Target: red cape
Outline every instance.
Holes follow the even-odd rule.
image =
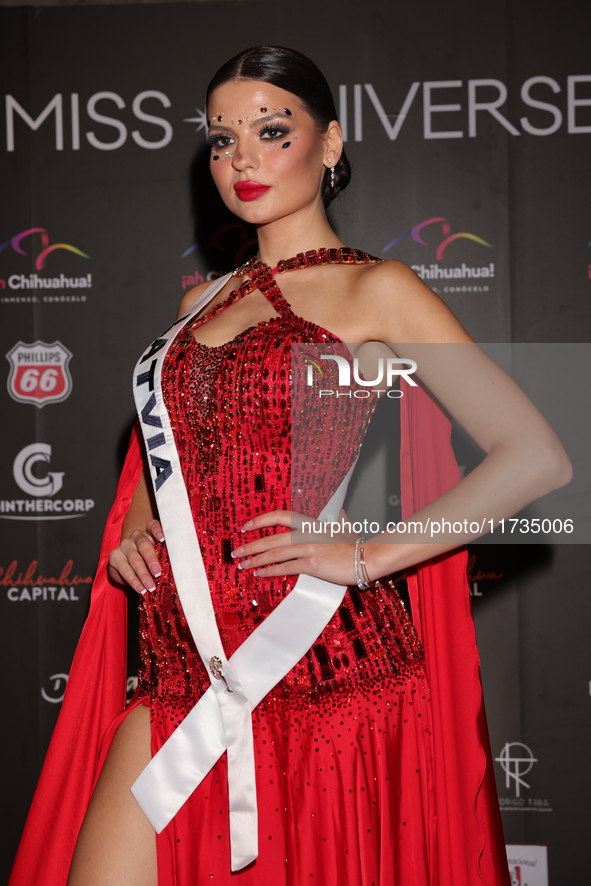
[[[479,883],[489,886],[509,886],[510,882],[494,776],[480,677],[480,664],[471,609],[467,570],[467,550],[461,549],[408,570],[407,576],[414,623],[423,644],[432,700],[433,720],[433,751],[437,832],[436,854],[439,886],[474,886]],[[405,519],[460,482],[460,474],[451,444],[451,423],[421,387],[409,388],[405,383],[401,406],[401,475],[402,514]]]
[[[414,621],[423,643],[431,689],[434,725],[433,752],[437,824],[432,879],[434,886],[510,886],[480,683],[479,667],[466,573],[467,554],[464,550],[435,559],[409,571],[408,579]],[[109,726],[125,707],[127,607],[126,594],[108,581],[106,567],[109,552],[119,544],[122,523],[143,468],[140,447],[135,429],[114,502],[107,522],[88,616],[72,665],[65,695],[8,886],[65,886],[76,841],[103,759],[100,744],[113,736]],[[406,389],[402,402],[402,432],[401,455],[403,516],[408,516],[459,482],[459,473],[450,442],[451,423],[421,388]]]
[[[10,886],[65,886],[77,838],[94,785],[101,742],[111,722],[125,708],[126,690],[127,601],[125,592],[110,582],[107,575],[107,562],[110,551],[119,544],[122,524],[142,471],[142,457],[135,427],[119,483],[115,500],[106,524],[96,576],[92,589],[90,610],[75,653],[59,717],[52,737],[9,881]]]

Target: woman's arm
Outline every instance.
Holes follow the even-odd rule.
[[[423,527],[407,531],[401,544],[393,544],[387,532],[371,540],[388,544],[390,550],[374,548],[371,553],[375,573],[384,574],[382,570],[404,568],[475,539],[537,499],[570,482],[572,475],[571,463],[555,432],[520,388],[470,337],[449,309],[408,267],[397,262],[389,262],[380,267],[381,276],[373,290],[373,303],[384,318],[379,326],[393,337],[396,354],[416,360],[418,377],[487,455],[483,462],[458,484],[431,504],[413,515],[413,521]],[[427,526],[443,525],[443,520],[485,526],[481,532],[442,533],[425,543],[420,542]],[[385,305],[392,302],[394,291],[397,311],[393,314]]]
[[[371,579],[395,572],[445,552],[485,534],[503,518],[507,518],[535,500],[572,480],[572,466],[555,432],[515,382],[477,346],[445,304],[407,266],[395,261],[372,267],[359,293],[360,341],[390,341],[397,355],[417,362],[416,375],[487,454],[483,462],[456,486],[408,519],[417,523],[416,529],[374,536],[365,547],[366,566]],[[352,544],[286,544],[290,537],[282,534],[242,545],[238,557],[254,555],[243,568],[264,568],[268,575],[307,573],[342,583],[354,580]],[[478,523],[482,532],[424,534],[425,527],[442,522]],[[255,517],[248,529],[274,525],[292,526],[290,514],[282,512]]]
[[[130,585],[139,593],[156,589],[153,577],[158,577],[161,571],[154,545],[154,541],[164,541],[164,536],[157,515],[154,499],[147,485],[144,471],[143,471],[123,523],[120,545],[112,551],[109,557],[108,572],[111,579],[117,583]],[[138,527],[146,527],[145,530]]]
[[[130,585],[139,593],[156,589],[153,578],[160,575],[160,567],[157,554],[154,548],[154,542],[164,540],[161,524],[157,518],[157,510],[151,487],[149,489],[144,470],[123,522],[120,546],[112,551],[109,558],[108,571],[111,579],[117,583]],[[177,319],[185,313],[199,296],[212,283],[206,282],[190,289],[182,299],[177,314]]]

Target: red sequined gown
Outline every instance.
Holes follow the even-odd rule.
[[[204,882],[300,886],[426,886],[434,883],[432,786],[429,694],[419,642],[393,584],[387,581],[368,591],[349,588],[339,609],[308,653],[263,700],[253,713],[259,824],[259,858],[238,874],[230,872],[226,759],[224,755],[158,839],[159,886],[201,886]],[[171,418],[221,636],[228,657],[291,590],[297,577],[259,578],[238,569],[229,553],[242,542],[241,526],[253,515],[280,508],[318,515],[347,472],[363,438],[373,407],[360,398],[348,410],[330,415],[332,433],[327,433],[327,408],[315,421],[312,401],[304,409],[290,410],[291,344],[320,343],[347,354],[344,344],[329,332],[296,316],[275,285],[267,293],[278,315],[243,332],[226,345],[211,348],[195,341],[191,328],[184,327],[169,351],[163,374],[163,392]],[[209,686],[209,678],[194,645],[177,596],[164,546],[160,553],[162,572],[156,591],[140,598],[140,639],[142,662],[136,699],[143,698],[151,707],[153,754],[159,748]],[[292,439],[306,432],[306,452],[297,449],[300,462],[315,451],[315,485],[305,502],[292,495]]]

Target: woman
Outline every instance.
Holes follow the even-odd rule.
[[[139,591],[142,665],[135,699],[103,733],[92,800],[83,790],[79,805],[86,811],[74,853],[67,885],[230,883],[412,884],[508,883],[494,794],[486,767],[487,745],[467,603],[464,555],[441,556],[476,536],[465,533],[424,545],[417,530],[363,541],[352,534],[337,544],[317,544],[295,532],[296,510],[314,516],[339,513],[346,481],[375,402],[359,398],[344,415],[331,403],[320,416],[316,400],[290,415],[289,374],[299,379],[302,369],[290,346],[321,344],[323,354],[363,360],[369,342],[409,343],[395,353],[416,363],[420,380],[488,454],[482,464],[458,484],[448,449],[428,451],[428,434],[448,434],[447,420],[421,389],[403,385],[408,476],[403,478],[406,515],[421,521],[497,521],[570,480],[570,463],[554,433],[517,386],[480,351],[450,311],[406,266],[347,249],[328,224],[324,208],[349,182],[349,169],[330,91],[319,70],[301,54],[279,47],[260,47],[243,52],[220,69],[208,87],[207,104],[212,176],[227,207],[258,230],[259,258],[213,286],[197,286],[182,300],[177,323],[151,345],[139,362],[134,381],[147,454],[140,478],[137,452],[116,507],[122,538],[108,560],[110,579]],[[290,430],[291,416],[305,428],[317,466],[311,488],[291,490],[296,470]],[[387,575],[407,569],[427,659]],[[451,354],[425,347],[433,341],[455,345]],[[22,855],[12,883],[26,883]],[[439,478],[428,474],[435,462],[442,468]]]

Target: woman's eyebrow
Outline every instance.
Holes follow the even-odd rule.
[[[288,115],[281,111],[277,111],[272,114],[268,114],[262,117],[256,117],[249,123],[249,128],[252,128],[263,123],[271,121],[280,117],[289,120],[292,115]]]
[[[251,119],[249,123],[249,128],[253,128],[259,125],[276,119],[280,117],[286,120],[293,119],[293,115],[287,115],[281,111],[277,111],[272,114],[268,114],[262,117],[256,116]],[[227,132],[233,132],[234,130],[215,121],[211,121],[210,130],[213,130]],[[233,122],[236,127],[238,118]]]
[[[215,130],[222,131],[230,133],[233,131],[228,127],[222,125],[217,122],[212,122],[209,128],[208,132],[215,129]]]

